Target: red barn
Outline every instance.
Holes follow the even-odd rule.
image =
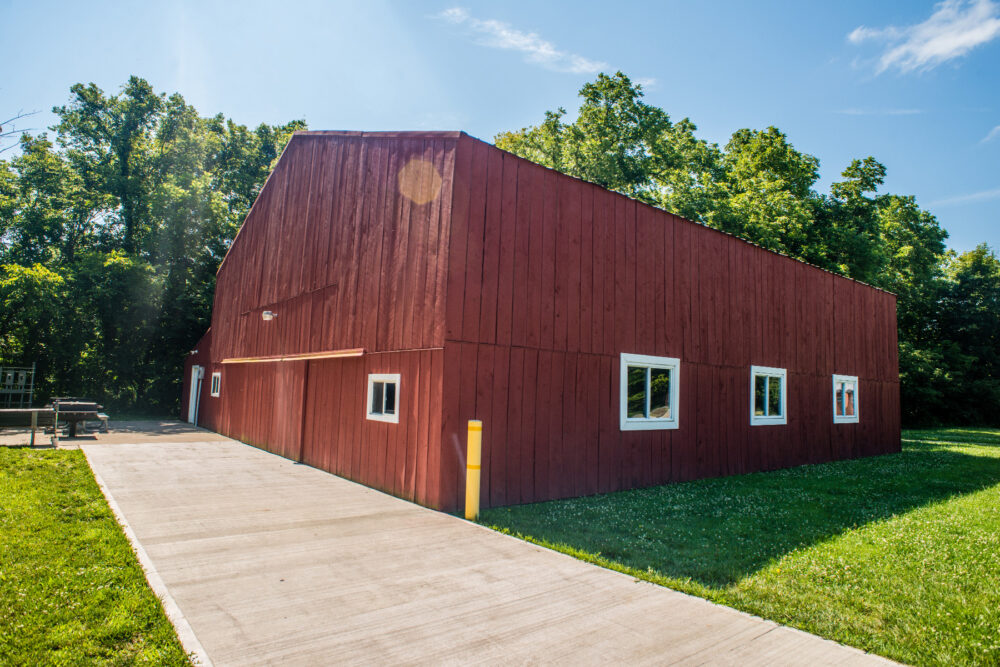
[[[459,132],[299,132],[293,136],[219,269],[211,328],[187,362],[183,403],[189,419],[228,436],[431,507],[455,511],[464,499],[464,453],[467,419],[484,420],[482,506],[538,501],[900,451],[900,419],[895,296],[833,274],[524,160]]]

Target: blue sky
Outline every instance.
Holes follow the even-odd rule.
[[[789,2],[457,2],[210,2],[65,2],[0,0],[0,56],[6,68],[0,80],[0,117],[39,109],[27,125],[40,128],[52,124],[51,107],[66,102],[73,82],[91,82],[115,92],[132,73],[147,78],[159,91],[179,92],[204,115],[220,112],[248,125],[305,118],[313,129],[461,129],[489,141],[499,131],[537,123],[546,109],[578,107],[577,90],[600,71],[620,70],[646,85],[647,101],[662,107],[675,119],[691,117],[703,138],[723,144],[736,128],[778,126],[798,149],[820,158],[823,192],[852,158],[873,155],[888,167],[885,191],[913,195],[950,232],[949,246],[962,252],[983,241],[1000,250],[1000,3],[988,0]]]

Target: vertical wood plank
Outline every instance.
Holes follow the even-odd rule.
[[[581,183],[580,240],[580,284],[579,317],[578,327],[580,331],[579,349],[587,354],[594,351],[593,335],[594,331],[594,257],[593,245],[594,233],[594,204],[593,199],[594,187],[589,184]]]
[[[529,330],[533,326],[527,322],[532,315],[531,305],[538,283],[529,281],[532,271],[531,261],[532,221],[532,199],[537,182],[530,167],[526,162],[518,162],[518,174],[514,221],[513,282],[511,344],[515,346],[527,346],[532,345]]]
[[[472,140],[463,136],[458,142],[455,151],[455,159],[453,187],[453,205],[449,223],[447,268],[447,290],[445,339],[450,340],[460,340],[463,335],[463,310],[465,303],[466,274],[467,270],[470,213],[474,206],[470,199],[472,188]]]
[[[486,185],[487,181],[486,156],[486,148],[478,142],[474,142],[473,147],[470,182],[467,246],[462,334],[461,341],[480,341],[480,314],[483,278],[484,248],[484,237],[486,222]]]
[[[539,353],[537,349],[529,348],[524,350],[524,385],[521,403],[522,423],[521,445],[519,449],[519,457],[520,463],[516,487],[518,488],[517,496],[511,496],[511,502],[524,503],[534,499],[535,479],[539,450],[544,444],[538,438],[539,405],[540,401],[538,393],[540,384]]]
[[[512,430],[508,422],[508,391],[510,380],[511,349],[505,346],[497,346],[494,351],[493,362],[493,383],[491,391],[491,412],[490,417],[493,423],[491,430],[492,438],[489,463],[491,468],[488,474],[490,479],[488,500],[490,508],[507,504],[507,475],[513,473],[507,469],[506,462],[508,457]]]
[[[479,336],[478,341],[491,344],[496,343],[496,335],[501,235],[502,229],[501,224],[503,184],[503,154],[497,151],[489,151],[487,155],[487,172],[485,225],[484,234]]]
[[[518,185],[518,159],[507,154],[503,159],[502,180],[501,210],[499,225],[500,229],[498,282],[497,293],[496,344],[505,346],[510,345],[514,326],[512,321],[515,317],[514,302],[514,294],[516,239],[517,193]]]
[[[525,473],[523,465],[523,454],[526,444],[526,436],[523,426],[523,398],[525,391],[525,350],[521,347],[511,347],[509,353],[509,379],[507,397],[507,412],[505,420],[507,432],[504,450],[504,498],[507,504],[518,504],[521,496],[520,479]]]

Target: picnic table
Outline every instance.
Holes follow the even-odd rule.
[[[50,407],[56,411],[59,421],[67,423],[69,427],[69,437],[76,437],[79,423],[91,420],[100,420],[106,423],[107,417],[101,413],[102,406],[91,400],[79,397],[57,397],[51,399]]]

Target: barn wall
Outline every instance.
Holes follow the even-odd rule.
[[[295,134],[258,197],[218,273],[213,314],[211,358],[204,361],[207,368],[199,423],[221,433],[278,454],[432,506],[439,502],[441,369],[443,354],[445,283],[454,154],[458,133],[369,133],[308,132]],[[401,373],[399,425],[366,420],[367,373]],[[363,347],[362,357],[258,363],[221,363],[226,359],[286,355]],[[211,372],[222,371],[221,397],[208,396]],[[265,309],[278,314],[267,323],[260,316]]]
[[[438,468],[436,447],[440,422],[441,372],[443,355],[441,349],[368,355],[355,359],[310,361],[302,460],[306,463],[406,499],[433,506],[437,504]],[[399,424],[394,424],[364,419],[367,384],[367,375],[371,373],[400,373],[399,404]],[[432,442],[435,446],[434,451],[427,444]]]
[[[452,134],[324,133],[296,133],[254,205],[218,273],[213,315],[217,359],[301,353],[360,347],[373,351],[442,347],[447,245],[455,139]],[[432,166],[441,179],[433,192],[429,169],[403,169],[411,163]],[[277,319],[265,323],[260,316],[265,309],[278,313]],[[412,193],[434,194],[429,202],[415,201]],[[401,188],[401,174],[410,174],[406,187]]]
[[[299,460],[302,441],[301,437],[304,400],[306,361],[280,363],[254,364],[220,364],[216,362],[206,368],[199,425],[252,445],[294,460]],[[210,396],[210,377],[213,372],[222,372],[220,397]]]
[[[894,296],[802,264],[522,160],[471,138],[450,133],[308,133],[295,135],[260,196],[219,272],[200,422],[233,437],[433,507],[456,510],[464,495],[465,421],[474,417],[485,420],[483,506],[519,503],[899,450],[899,404]],[[672,431],[621,432],[618,427],[618,356],[622,351],[681,358],[680,429]],[[788,425],[749,426],[749,369],[753,364],[788,368]],[[401,372],[403,416],[398,426],[363,419],[368,372]],[[860,424],[832,424],[831,374],[860,376]],[[443,180],[428,202],[401,193],[400,172],[415,159],[432,166]],[[300,353],[364,347],[361,358],[253,364],[220,364],[226,358]],[[210,373],[222,369],[222,397],[208,398]],[[276,321],[262,322],[262,310],[278,312]]]
[[[456,157],[455,189],[445,322],[442,489],[447,507],[456,508],[464,496],[463,455],[447,442],[463,442],[467,419],[484,419],[482,505],[487,506],[529,502],[895,451],[901,447],[894,295],[842,278],[528,162],[470,138],[461,139]],[[619,431],[619,354],[623,352],[678,357],[681,361],[680,429],[670,431]],[[749,426],[750,365],[787,368],[788,424],[783,426]],[[832,424],[832,374],[836,373],[859,376],[860,424]]]

